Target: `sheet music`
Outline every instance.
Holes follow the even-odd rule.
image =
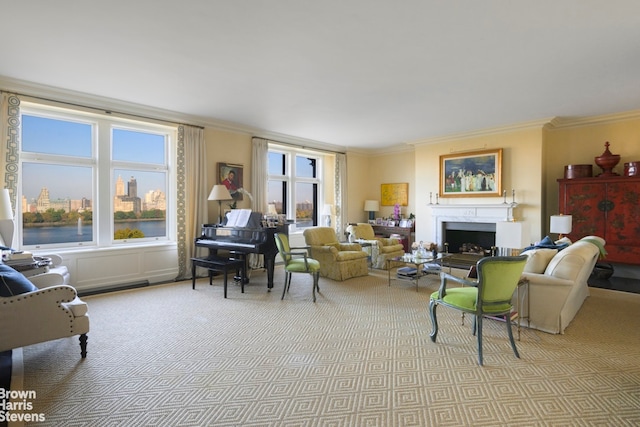
[[[227,221],[226,226],[229,227],[246,227],[252,212],[251,209],[234,209],[229,212]]]

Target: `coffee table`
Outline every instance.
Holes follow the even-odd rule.
[[[411,254],[406,254],[403,256],[390,258],[386,260],[386,266],[388,273],[389,286],[391,286],[391,268],[397,268],[403,265],[406,266],[413,266],[417,270],[414,279],[417,292],[419,288],[419,281],[420,277],[430,274],[439,274],[440,269],[435,270],[432,272],[424,272],[422,267],[426,264],[433,263],[438,263],[442,265],[445,258],[449,257],[452,254],[446,253],[438,253],[436,257],[430,256],[423,258],[414,256]]]

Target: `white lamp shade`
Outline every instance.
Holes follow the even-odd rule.
[[[364,211],[373,212],[377,212],[379,209],[379,202],[376,200],[365,200],[364,205]]]
[[[514,249],[520,249],[528,245],[529,241],[529,236],[528,229],[523,222],[512,222],[505,221],[496,223],[496,247]]]
[[[9,190],[4,188],[0,194],[0,220],[4,220],[6,219],[13,220],[13,210],[11,204]]]
[[[218,200],[216,201],[225,200],[229,200],[233,199],[228,189],[224,185],[220,184],[221,185],[214,185],[209,195],[208,200]]]
[[[572,215],[552,215],[550,218],[550,232],[552,233],[565,234],[569,234],[572,230]]]
[[[322,211],[322,215],[332,215],[332,205],[328,204],[325,204]]]
[[[268,204],[268,206],[267,213],[270,215],[277,215],[277,211],[275,205],[276,204]]]

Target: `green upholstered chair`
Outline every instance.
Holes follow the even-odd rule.
[[[441,285],[438,291],[434,292],[430,298],[429,311],[432,323],[431,340],[435,343],[438,331],[436,311],[438,305],[443,305],[475,316],[473,324],[473,334],[477,336],[479,365],[483,365],[482,340],[482,321],[484,316],[504,316],[510,343],[516,357],[520,357],[514,341],[510,315],[513,307],[511,301],[524,269],[527,258],[526,256],[498,256],[482,258],[477,264],[477,281],[460,278],[441,272]],[[465,285],[461,287],[447,287],[450,280]]]
[[[276,233],[275,238],[276,245],[281,256],[284,262],[285,275],[285,283],[281,300],[284,299],[285,293],[288,292],[291,282],[292,273],[304,273],[311,274],[313,278],[313,287],[312,291],[313,297],[313,301],[316,302],[316,290],[319,292],[318,282],[320,274],[320,263],[316,260],[308,257],[306,248],[290,248],[288,237],[286,234]],[[292,249],[304,249],[303,251],[293,252]]]

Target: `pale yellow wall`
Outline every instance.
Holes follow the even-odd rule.
[[[206,146],[207,166],[207,188],[211,188],[220,182],[217,178],[217,166],[219,162],[228,163],[243,165],[243,186],[247,191],[251,192],[251,160],[252,156],[251,141],[251,136],[246,134],[231,132],[210,128],[205,128],[204,137]],[[218,217],[218,202],[212,201],[208,201],[208,207],[209,221],[214,222]],[[244,197],[237,205],[238,208],[251,208],[251,203],[248,197]],[[222,209],[228,209],[227,202],[222,201]]]
[[[433,193],[432,202],[436,203],[435,196],[439,189],[439,168],[441,155],[479,150],[503,148],[502,165],[502,188],[507,191],[507,203],[512,201],[511,192],[515,189],[515,200],[519,205],[515,212],[516,219],[524,221],[529,228],[532,239],[539,239],[541,231],[542,175],[540,166],[542,157],[542,126],[539,127],[491,134],[433,144],[427,144],[416,147],[415,160],[415,175],[417,199],[416,204],[417,217],[416,228],[416,240],[435,241],[432,219],[432,211],[429,205],[429,193]],[[503,197],[448,197],[439,199],[439,204],[503,204]]]
[[[373,173],[370,164],[371,155],[359,153],[347,152],[347,185],[348,189],[347,194],[348,203],[347,210],[347,222],[361,222],[368,219],[368,214],[363,210],[364,206],[364,200],[376,197],[371,182]]]
[[[438,192],[440,155],[471,150],[503,148],[503,189],[507,190],[509,203],[512,189],[516,190],[516,201],[519,205],[515,212],[515,217],[526,222],[529,227],[532,242],[548,234],[548,217],[558,212],[558,186],[556,180],[564,176],[564,166],[568,164],[593,164],[594,175],[600,172],[593,159],[604,151],[604,141],[610,141],[612,153],[621,155],[621,161],[615,171],[622,174],[624,162],[640,161],[640,118],[636,117],[594,122],[590,124],[586,120],[579,126],[567,127],[539,126],[466,138],[452,139],[440,143],[417,145],[413,151],[379,154],[347,152],[347,222],[365,221],[369,216],[363,209],[364,200],[371,199],[380,200],[380,184],[409,182],[409,205],[402,214],[414,213],[416,217],[416,240],[433,241],[429,194]],[[244,164],[244,185],[251,192],[251,135],[206,128],[205,133],[208,170],[207,181],[210,188],[216,183],[217,162]],[[440,204],[456,204],[475,203],[479,204],[502,203],[502,197],[440,198]],[[325,196],[332,198],[333,178],[328,171],[334,156],[327,156]],[[217,203],[209,202],[210,219],[218,216]],[[390,216],[393,207],[382,207],[377,216]],[[249,200],[243,200],[238,206],[249,207]]]
[[[378,155],[370,157],[369,174],[369,182],[366,200],[369,199],[381,201],[381,184],[394,183],[408,183],[409,194],[407,207],[401,207],[401,212],[404,217],[408,217],[412,213],[416,214],[416,202],[415,171],[413,167],[415,163],[415,153],[412,147],[406,151],[398,152],[386,153],[382,155]],[[380,203],[380,211],[377,213],[377,217],[387,218],[393,216],[394,206],[382,206]],[[364,219],[368,219],[368,214],[363,211]],[[361,205],[363,206],[365,198],[362,198]]]
[[[348,185],[348,222],[362,222],[368,220],[368,212],[364,211],[364,200],[376,200],[380,202],[381,192],[381,184],[390,183],[409,183],[409,195],[408,206],[401,208],[402,214],[407,217],[411,212],[415,214],[416,204],[414,160],[414,152],[412,148],[405,151],[373,155],[352,152],[347,153]],[[393,214],[393,207],[380,206],[380,210],[376,215],[380,217],[387,217]]]

